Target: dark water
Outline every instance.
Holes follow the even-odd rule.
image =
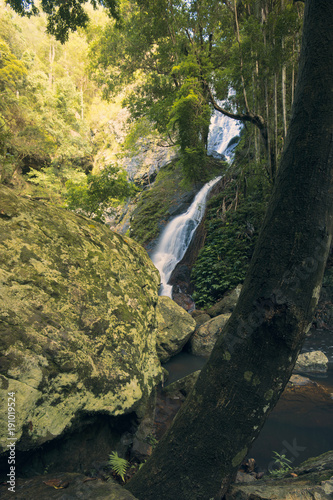
[[[253,446],[248,456],[255,458],[260,470],[267,470],[273,466],[272,456],[274,451],[286,455],[291,462],[290,466],[295,466],[307,459],[333,449],[333,332],[325,330],[314,330],[305,342],[302,352],[306,352],[314,350],[320,350],[325,353],[329,360],[329,371],[325,374],[315,375],[303,374],[320,385],[313,391],[292,395],[286,400],[282,398],[268,418],[259,436]],[[169,371],[168,384],[185,376],[192,372],[202,368],[207,359],[193,356],[188,353],[180,353],[163,366]]]
[[[208,359],[206,358],[192,355],[186,352],[182,352],[177,355],[171,358],[168,362],[163,365],[167,370],[169,372],[169,376],[164,386],[166,386],[177,380],[186,376],[195,371],[203,369],[202,368]]]

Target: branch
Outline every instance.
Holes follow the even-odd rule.
[[[255,125],[260,131],[261,136],[264,142],[266,148],[268,151],[268,142],[267,125],[264,119],[261,115],[257,115],[250,111],[245,114],[243,113],[234,113],[227,110],[218,105],[209,86],[207,84],[207,88],[209,95],[210,101],[214,108],[216,110],[220,112],[226,116],[230,118],[244,122],[249,122]]]

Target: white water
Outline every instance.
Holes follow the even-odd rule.
[[[196,229],[200,223],[204,214],[207,196],[210,190],[222,177],[217,177],[206,184],[197,194],[189,209],[185,213],[178,216],[168,223],[163,232],[157,247],[152,256],[152,260],[154,264],[160,272],[161,280],[161,284],[160,295],[164,295],[172,297],[172,285],[168,284],[171,274],[178,262],[183,258]]]
[[[209,182],[198,192],[192,204],[186,212],[178,216],[168,223],[162,233],[157,246],[151,257],[154,264],[160,272],[161,282],[160,295],[168,296],[172,298],[172,285],[168,284],[171,275],[176,266],[184,256],[194,234],[204,215],[207,197],[212,187],[222,177],[217,177]],[[239,135],[241,127],[240,123],[223,115],[216,111],[212,116],[208,140],[208,154],[215,156],[223,155],[230,161],[236,143],[228,148],[231,139]]]
[[[228,146],[231,140],[239,136],[242,128],[242,124],[241,122],[230,118],[215,110],[211,119],[208,140],[208,146],[207,150],[209,155],[215,156],[219,156],[223,155],[229,162],[232,158],[234,149],[237,144],[237,139],[232,145]],[[223,107],[225,102],[217,102]]]

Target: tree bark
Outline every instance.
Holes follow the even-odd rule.
[[[219,339],[192,392],[176,417],[170,430],[163,438],[148,461],[126,486],[139,500],[170,500],[177,498],[184,500],[206,500],[222,498],[242,461],[279,398],[290,376],[312,318],[318,299],[324,269],[332,238],[333,200],[332,184],[333,166],[333,65],[329,63],[333,52],[333,2],[329,0],[306,0],[303,38],[299,75],[292,114],[284,151],[268,210],[244,286],[236,308]]]

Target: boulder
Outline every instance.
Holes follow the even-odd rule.
[[[313,351],[311,352],[307,352],[299,355],[297,361],[295,365],[295,370],[308,373],[325,373],[328,368],[328,358],[323,352],[319,351]]]
[[[1,408],[7,408],[7,404],[15,405],[15,433],[17,450],[29,450],[55,438],[78,425],[81,417],[100,413],[112,417],[133,412],[142,413],[145,402],[152,389],[161,378],[161,368],[156,352],[156,308],[159,275],[145,251],[134,241],[111,232],[107,227],[67,211],[16,195],[9,188],[1,187],[0,192],[0,385]],[[0,416],[1,439],[0,452],[5,452],[8,434],[7,414],[4,410]]]
[[[16,484],[15,493],[8,491],[5,486],[0,485],[1,499],[6,500],[19,499],[23,500],[30,499],[44,499],[75,500],[80,498],[86,500],[93,500],[97,499],[102,500],[137,500],[132,494],[117,483],[113,479],[103,480],[98,477],[86,477],[82,474],[70,473],[60,473],[56,474],[49,474],[28,479],[17,479]]]
[[[200,327],[203,324],[210,320],[211,318],[208,314],[203,311],[197,311],[197,314],[194,315],[193,312],[195,312],[194,310],[191,315],[195,319],[196,323],[196,328]]]
[[[231,315],[231,313],[227,314],[223,314],[211,319],[200,326],[196,331],[192,337],[190,341],[190,349],[192,354],[200,356],[209,356],[212,351],[218,336],[227,322]]]
[[[231,313],[234,309],[237,303],[243,285],[238,285],[235,289],[231,291],[226,293],[221,300],[220,300],[206,311],[211,317],[215,317],[219,315],[227,313]]]
[[[286,478],[276,479],[271,478],[256,480],[249,483],[239,483],[231,485],[225,497],[228,500],[249,500],[253,499],[260,500],[308,500],[312,499],[321,500],[328,500],[333,498],[333,450],[317,457],[308,460],[292,471],[296,476],[291,478],[289,473]]]
[[[195,320],[181,307],[170,298],[165,296],[158,297],[158,302],[156,310],[156,315],[158,324],[157,343],[157,352],[161,362],[169,361],[170,357],[180,352],[183,347],[187,342],[193,333],[196,325]]]

